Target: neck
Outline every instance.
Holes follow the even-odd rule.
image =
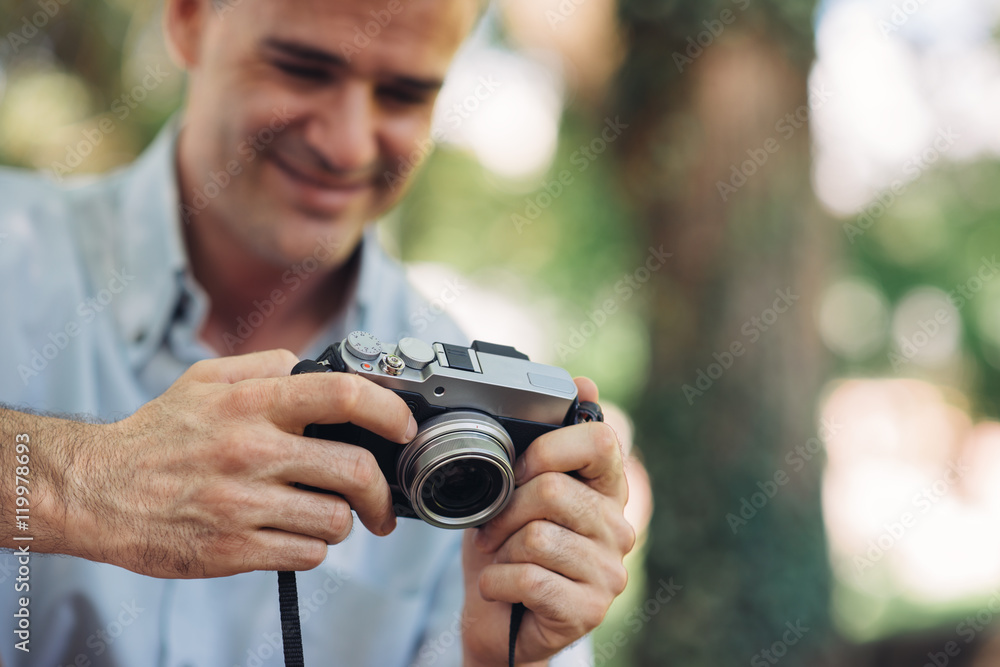
[[[281,266],[264,259],[227,234],[225,226],[214,221],[203,213],[197,221],[185,226],[184,235],[193,274],[210,299],[210,310],[200,334],[201,339],[221,355],[240,354],[281,347],[300,353],[346,305],[357,271],[357,258],[350,259],[341,266],[305,271],[300,265]]]

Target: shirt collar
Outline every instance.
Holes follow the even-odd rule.
[[[162,341],[164,333],[174,314],[181,294],[180,279],[188,263],[180,228],[179,196],[175,160],[179,121],[175,116],[164,128],[149,147],[124,174],[120,188],[121,214],[120,245],[123,255],[121,260],[133,269],[135,284],[123,292],[116,317],[120,332],[129,349],[130,361],[141,365]]]

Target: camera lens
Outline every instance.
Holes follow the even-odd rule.
[[[514,447],[507,432],[490,416],[470,411],[456,411],[437,416],[423,423],[417,436],[402,452],[397,463],[397,477],[416,514],[429,523],[445,528],[463,528],[480,525],[502,511],[511,497],[514,488],[512,462],[514,457]]]
[[[500,470],[490,461],[470,457],[443,464],[429,477],[422,490],[423,503],[442,516],[453,518],[458,518],[476,514],[489,506],[503,482]]]

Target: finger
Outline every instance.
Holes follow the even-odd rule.
[[[621,549],[631,546],[634,533],[623,517],[621,507],[614,501],[602,495],[579,480],[561,473],[546,473],[517,489],[509,505],[501,513],[479,528],[474,540],[477,547],[486,552],[495,551],[514,534],[532,521],[545,520],[559,525],[575,533]]]
[[[350,422],[395,442],[407,443],[416,435],[417,424],[404,401],[391,391],[357,375],[345,373],[305,373],[300,375],[275,378],[257,382],[269,396],[268,415],[273,423],[287,432],[301,434],[305,426],[312,423],[329,424]]]
[[[534,563],[576,582],[595,581],[610,584],[614,583],[593,556],[593,542],[582,536],[552,522],[538,520],[530,522],[505,541],[501,548],[496,552],[494,562],[499,563]]]
[[[513,603],[520,602],[542,619],[541,623],[550,627],[555,626],[561,629],[560,634],[576,638],[590,631],[602,621],[607,608],[602,597],[592,594],[589,587],[579,585],[556,573],[534,564],[493,564],[484,568],[479,577],[479,593],[485,600]],[[553,642],[557,647],[560,642]]]
[[[299,360],[293,353],[284,348],[200,361],[192,365],[184,375],[192,379],[204,382],[235,383],[246,379],[279,377],[289,375],[293,367]]]
[[[546,472],[574,472],[599,492],[619,500],[623,505],[627,499],[628,489],[624,474],[624,464],[620,445],[613,428],[601,422],[588,422],[550,431],[536,439],[519,458],[516,470],[516,480],[519,486]]]
[[[574,378],[574,383],[576,384],[578,392],[578,400],[582,402],[587,401],[597,403],[599,394],[598,388],[595,382],[589,378],[583,376]]]
[[[391,490],[372,452],[358,446],[331,441],[292,436],[287,447],[288,454],[284,459],[285,465],[278,473],[278,478],[289,484],[297,482],[338,494],[356,511],[360,520],[375,535],[386,535],[395,528],[396,519],[392,506]],[[322,495],[315,492],[299,490],[302,494]]]
[[[353,516],[351,506],[346,499],[338,495],[316,493],[288,486],[282,488],[269,497],[269,511],[259,527],[275,529],[321,539],[328,544],[336,544],[345,540],[350,534],[353,527]]]
[[[319,566],[326,558],[329,547],[323,539],[267,528],[254,531],[246,550],[242,571],[300,571],[309,570]]]

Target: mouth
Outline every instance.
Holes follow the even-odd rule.
[[[310,208],[320,212],[331,213],[338,212],[360,196],[368,192],[372,186],[372,180],[368,178],[340,179],[306,172],[275,152],[269,152],[267,158],[277,169],[294,192],[296,198]]]

